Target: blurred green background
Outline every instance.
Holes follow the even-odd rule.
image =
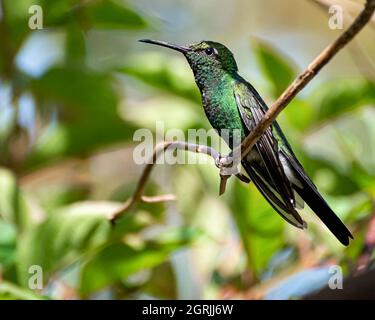
[[[255,188],[231,179],[224,196],[218,197],[218,172],[212,161],[203,165],[157,165],[147,188],[146,195],[175,194],[177,201],[160,204],[140,204],[112,228],[106,219],[133,191],[142,167],[133,163],[133,132],[140,127],[155,130],[155,121],[164,121],[166,129],[208,128],[191,71],[182,56],[164,49],[137,43],[138,38],[154,38],[182,44],[210,39],[224,43],[234,52],[242,75],[255,86],[267,102],[271,103],[306,65],[343,30],[329,30],[327,1],[297,0],[205,0],[128,0],[79,1],[67,0],[0,0],[0,299],[124,299],[129,298],[188,299],[279,299],[300,297],[327,284],[330,265],[340,264],[345,275],[357,274],[371,267],[374,255],[375,143],[375,64],[374,21],[318,75],[279,117],[279,121],[302,163],[332,207],[351,229],[355,239],[348,248],[343,247],[306,208],[303,215],[309,226],[307,231],[297,230],[283,221],[270,207]],[[31,30],[28,25],[30,5],[39,4],[43,10],[43,30]],[[359,13],[361,1],[333,1],[342,4],[345,12],[345,26]],[[43,288],[30,290],[33,264],[43,269]]]

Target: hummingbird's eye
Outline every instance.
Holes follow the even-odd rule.
[[[214,49],[210,47],[205,49],[205,53],[209,56],[214,54]]]

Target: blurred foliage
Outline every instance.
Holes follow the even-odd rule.
[[[289,298],[308,293],[326,281],[326,262],[340,264],[348,274],[356,272],[360,259],[370,250],[370,261],[374,257],[372,244],[368,242],[368,224],[374,210],[375,184],[375,111],[375,84],[373,79],[357,78],[322,83],[294,100],[280,116],[279,121],[304,166],[334,209],[353,231],[355,239],[348,248],[341,247],[333,236],[305,210],[304,218],[309,222],[309,229],[303,232],[288,225],[273,211],[253,185],[247,186],[232,178],[224,197],[218,198],[217,170],[211,163],[186,166],[156,166],[154,177],[147,187],[146,195],[174,192],[178,202],[161,204],[140,204],[112,227],[107,218],[133,191],[141,169],[132,161],[133,133],[139,126],[155,131],[155,121],[164,121],[165,128],[178,128],[186,132],[191,128],[209,128],[200,106],[199,92],[182,57],[173,57],[156,51],[134,55],[131,50],[125,52],[123,61],[110,66],[89,59],[101,45],[100,34],[111,35],[115,30],[128,39],[129,34],[143,35],[154,28],[150,19],[126,1],[104,0],[93,1],[45,0],[5,0],[1,3],[0,31],[0,299],[140,298]],[[252,49],[266,86],[259,91],[270,100],[275,99],[295,77],[299,71],[289,59],[261,39],[251,40]],[[29,6],[40,4],[44,12],[44,30],[33,31],[28,28]],[[51,51],[53,47],[58,54],[55,60],[45,63],[36,73],[27,68],[40,51]],[[30,266],[42,266],[44,289],[34,290],[29,289]],[[38,42],[37,34],[48,38],[47,43]],[[125,43],[129,48],[137,44]]]
[[[288,61],[278,53],[270,46],[266,43],[258,39],[253,39],[252,44],[255,55],[263,74],[269,79],[269,83],[272,88],[271,92],[273,96],[277,97],[282,94],[286,87],[293,81],[296,76],[296,72],[290,62]]]
[[[53,158],[88,153],[102,146],[123,140],[131,139],[134,128],[122,120],[117,113],[117,96],[111,85],[112,80],[109,75],[99,74],[76,68],[65,67],[52,69],[45,73],[41,78],[34,80],[31,84],[32,91],[40,105],[46,108],[56,105],[59,118],[60,125],[50,130],[48,134],[35,148],[27,163],[29,165],[38,165]],[[95,135],[97,139],[91,139]]]

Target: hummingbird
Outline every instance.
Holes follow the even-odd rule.
[[[298,212],[306,203],[342,244],[346,246],[353,237],[351,233],[329,206],[303,168],[278,123],[275,120],[258,140],[252,149],[241,162],[242,167],[250,179],[272,207],[281,217],[294,226],[301,229],[305,229],[307,225]],[[196,84],[200,90],[203,108],[211,125],[232,149],[231,140],[221,135],[224,130],[238,130],[243,140],[258,124],[268,109],[267,105],[253,86],[239,75],[236,61],[231,51],[221,43],[210,41],[204,41],[186,46],[182,46],[161,41],[146,39],[142,39],[141,42],[162,46],[183,53],[193,72]]]

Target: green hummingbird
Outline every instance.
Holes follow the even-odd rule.
[[[307,204],[343,245],[349,245],[349,238],[353,238],[350,232],[329,206],[320,194],[315,186],[296,157],[291,147],[277,122],[275,120],[271,127],[266,130],[246,157],[241,161],[241,165],[251,180],[273,208],[288,222],[297,227],[303,229],[307,226],[297,211]],[[238,74],[238,68],[232,52],[225,45],[211,41],[204,41],[187,46],[180,46],[161,41],[143,39],[142,42],[163,46],[180,52],[185,56],[194,74],[195,81],[200,91],[204,110],[211,125],[220,135],[223,130],[240,130],[242,140],[252,131],[261,120],[268,108],[266,104],[254,87]],[[232,148],[231,139],[226,138],[226,143]]]

